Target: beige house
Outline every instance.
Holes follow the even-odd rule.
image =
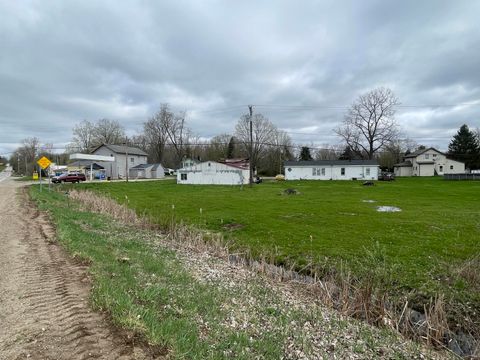
[[[459,173],[465,173],[465,165],[464,163],[447,158],[445,154],[433,148],[427,148],[425,149],[421,149],[405,156],[404,157],[404,162],[394,165],[394,172],[396,177],[409,176],[430,176]]]

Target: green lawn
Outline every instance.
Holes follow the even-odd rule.
[[[471,301],[480,304],[478,287],[469,283],[469,279],[455,273],[467,260],[480,256],[480,182],[451,182],[438,178],[406,178],[390,182],[379,182],[373,187],[363,187],[361,182],[347,181],[295,181],[279,183],[264,183],[253,187],[207,186],[178,185],[171,181],[91,184],[81,186],[107,194],[137,210],[138,214],[146,214],[159,224],[165,225],[172,221],[184,221],[210,230],[223,232],[234,248],[250,250],[254,256],[274,256],[278,263],[295,264],[298,269],[313,262],[322,266],[338,266],[341,261],[355,271],[368,267],[372,257],[367,255],[378,243],[387,265],[395,269],[396,279],[392,287],[403,292],[413,290],[431,296],[441,291],[460,301]],[[401,212],[379,213],[375,208],[382,205],[400,207]],[[285,188],[296,188],[300,195],[282,195]]]

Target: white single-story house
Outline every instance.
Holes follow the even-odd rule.
[[[351,180],[355,179],[362,180],[378,180],[379,166],[377,160],[313,160],[311,161],[288,161],[284,162],[285,176],[285,180]]]
[[[216,185],[240,185],[249,183],[249,165],[248,161],[242,160],[235,160],[226,160],[223,162],[208,161],[197,163],[193,163],[191,166],[183,167],[177,171],[177,184],[193,184]]]
[[[165,170],[159,162],[155,164],[140,164],[133,167],[129,169],[129,177],[133,179],[157,179],[165,177]]]
[[[434,148],[427,148],[423,149],[420,149],[408,155],[404,156],[404,162],[394,165],[394,172],[396,177],[409,176],[430,176],[460,173],[465,173],[465,164],[461,162],[447,158],[446,154],[443,153]]]
[[[90,154],[115,157],[113,162],[104,162],[96,161],[99,165],[103,166],[107,177],[114,179],[125,178],[128,170],[126,170],[138,165],[147,163],[147,155],[145,152],[138,148],[121,145],[117,145],[103,144],[94,149]]]

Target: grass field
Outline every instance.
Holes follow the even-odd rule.
[[[171,181],[90,184],[82,186],[108,195],[146,215],[159,224],[166,225],[173,221],[183,221],[209,230],[223,232],[234,248],[247,249],[255,256],[275,257],[277,263],[295,265],[299,270],[309,264],[323,268],[338,267],[341,262],[358,274],[369,273],[369,260],[381,258],[383,266],[393,270],[396,279],[390,284],[392,290],[404,293],[414,290],[415,296],[428,297],[441,292],[461,303],[480,304],[480,293],[476,277],[466,276],[459,270],[477,262],[480,252],[480,201],[480,182],[449,182],[439,178],[406,178],[369,187],[362,186],[361,182],[339,181],[296,181],[280,183],[265,183],[253,187],[205,186],[192,186],[178,185]],[[402,212],[382,213],[376,211],[377,206],[398,206]],[[285,188],[294,188],[301,193],[297,195],[283,195]]]
[[[65,192],[39,192],[39,186],[32,186],[30,192],[38,207],[48,213],[56,228],[57,239],[75,258],[88,263],[92,284],[91,303],[94,309],[108,313],[115,324],[129,330],[152,345],[155,353],[169,359],[265,359],[298,358],[300,353],[307,358],[331,358],[333,350],[338,358],[376,358],[380,352],[385,358],[398,359],[429,357],[416,343],[407,342],[392,331],[372,328],[361,322],[348,320],[326,311],[324,307],[303,304],[300,298],[282,292],[286,285],[277,288],[261,276],[255,276],[239,268],[229,267],[224,260],[179,247],[173,250],[169,247],[175,240],[165,234],[138,228],[129,223],[119,223],[109,216],[87,211],[82,203],[71,201]]]

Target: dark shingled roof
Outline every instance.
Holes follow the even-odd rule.
[[[377,160],[314,160],[310,161],[285,161],[284,166],[323,166],[344,165],[346,166],[351,165],[358,165],[356,166],[368,165],[379,166]]]
[[[126,148],[124,145],[120,145],[102,144],[93,150],[92,153],[93,153],[103,146],[107,147],[109,149],[113,152],[120,154],[125,154],[126,150],[129,155],[131,155],[148,156],[146,155],[149,155],[140,149],[133,147],[127,146]]]
[[[412,167],[412,163],[409,161],[405,161],[400,163],[394,164],[394,167]]]
[[[420,155],[429,150],[433,150],[443,155],[445,155],[445,154],[436,149],[432,147],[423,149],[416,150],[416,151],[404,156],[405,158],[418,157],[416,156]]]
[[[155,171],[159,168],[157,167],[163,166],[159,163],[155,163],[153,164],[140,164],[133,167],[130,167],[130,169],[140,170],[142,169],[146,169],[151,167],[152,169],[150,170]]]
[[[68,164],[68,166],[73,167],[82,167],[88,169],[90,169],[90,165],[92,165],[92,169],[96,170],[100,170],[105,168],[89,160],[78,160]]]

